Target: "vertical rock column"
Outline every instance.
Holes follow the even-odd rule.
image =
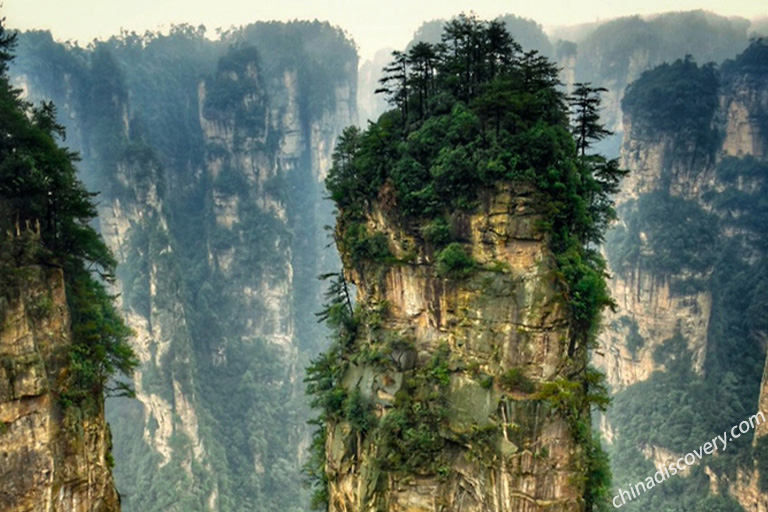
[[[56,391],[58,384],[65,378],[68,361],[70,337],[69,315],[62,272],[32,266],[13,269],[23,276],[23,282],[16,288],[3,290],[0,306],[0,509],[6,512],[38,511],[95,512],[120,511],[119,499],[112,480],[109,452],[111,443],[110,432],[103,415],[103,398],[98,412],[88,415],[73,406],[66,409],[60,405]]]
[[[326,448],[331,512],[387,510],[392,511],[583,511],[582,493],[585,472],[581,449],[561,408],[555,407],[552,396],[572,368],[566,357],[569,324],[555,290],[552,255],[535,228],[537,220],[531,190],[508,186],[484,193],[482,203],[475,213],[454,213],[450,228],[466,253],[476,261],[476,269],[464,276],[440,271],[435,250],[408,220],[397,218],[375,207],[364,224],[369,237],[386,237],[392,256],[378,261],[355,261],[343,243],[344,224],[337,229],[347,278],[356,285],[361,327],[343,362],[343,386],[348,396],[344,412],[329,424]]]

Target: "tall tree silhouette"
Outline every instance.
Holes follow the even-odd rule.
[[[590,83],[576,83],[574,92],[568,100],[573,116],[573,123],[572,130],[576,139],[577,151],[581,157],[585,157],[587,149],[595,142],[600,141],[613,133],[605,128],[600,122],[599,108],[601,103],[600,94],[608,90],[602,87],[592,87]]]

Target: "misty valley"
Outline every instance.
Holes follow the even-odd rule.
[[[128,31],[84,45],[62,41],[49,31],[0,29],[0,511],[257,512],[535,512],[628,511],[768,512],[768,426],[757,413],[768,415],[768,23],[691,10],[546,29],[533,20],[509,14],[487,20],[470,13],[424,22],[406,46],[363,59],[346,29],[324,21],[262,21],[215,31],[185,23],[142,34]]]

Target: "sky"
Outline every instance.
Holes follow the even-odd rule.
[[[255,21],[305,19],[327,20],[347,31],[357,42],[362,60],[372,57],[376,50],[387,47],[404,48],[422,22],[438,18],[448,18],[461,12],[473,11],[483,18],[490,18],[509,13],[533,19],[546,28],[605,20],[626,15],[704,9],[728,16],[737,15],[751,19],[768,15],[768,2],[764,0],[605,0],[288,0],[0,0],[7,27],[19,29],[49,29],[59,40],[78,40],[82,45],[96,38],[107,38],[123,29],[142,33],[146,30],[166,30],[173,23],[205,24],[210,36],[215,36],[215,29],[243,25]]]

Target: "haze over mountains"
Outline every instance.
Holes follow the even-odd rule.
[[[96,226],[117,259],[116,303],[135,334],[132,343],[140,364],[133,378],[137,399],[108,398],[115,483],[123,511],[231,511],[296,512],[309,510],[311,497],[302,468],[317,452],[328,471],[330,510],[351,512],[360,502],[408,512],[434,510],[437,495],[459,510],[585,510],[584,481],[602,482],[600,454],[585,431],[600,430],[613,464],[613,489],[653,474],[651,469],[768,405],[766,358],[768,269],[765,196],[768,167],[768,45],[768,22],[691,10],[548,29],[527,18],[504,14],[498,21],[522,47],[499,80],[515,94],[493,96],[484,56],[475,62],[477,87],[466,94],[459,79],[434,86],[421,76],[420,118],[397,97],[374,93],[393,49],[385,48],[363,63],[345,29],[323,22],[256,22],[218,33],[185,24],[165,33],[123,34],[82,46],[63,43],[46,31],[21,32],[8,77],[32,101],[53,100],[68,137],[60,143],[80,153],[79,175],[89,190],[98,190]],[[7,493],[9,510],[43,509],[59,494],[87,509],[117,510],[108,466],[109,436],[100,416],[90,423],[93,458],[80,453],[76,429],[51,428],[63,413],[56,405],[35,412],[47,420],[32,425],[23,413],[25,400],[48,406],[57,381],[49,370],[62,363],[43,348],[50,339],[66,342],[67,304],[60,277],[35,273],[6,312],[0,339],[0,449],[22,464],[27,453],[54,476]],[[569,207],[595,200],[572,175],[537,180],[562,163],[546,159],[573,143],[547,68],[530,50],[551,59],[567,94],[581,81],[603,88],[601,120],[615,134],[593,142],[594,160],[567,154],[568,169],[598,168],[616,158],[630,173],[616,195],[618,216],[602,247],[616,310],[607,312],[591,360],[605,374],[614,402],[591,428],[582,416],[579,436],[564,408],[587,372],[571,371],[586,353],[561,346],[571,330],[572,276],[551,270],[596,261],[595,238],[564,256],[540,230]],[[626,507],[635,510],[768,512],[768,431],[763,427],[729,451]],[[330,362],[328,425],[326,442],[313,452],[305,368],[353,323],[343,354],[344,372]],[[360,304],[339,301],[316,276],[343,272],[359,288]],[[441,41],[445,20],[426,20],[405,48]],[[324,182],[333,168],[353,174],[331,201]],[[314,316],[329,305],[353,312],[327,327]],[[359,139],[344,130],[352,124],[379,135]],[[393,409],[403,413],[387,424],[370,415]],[[33,481],[9,465],[6,481]],[[521,69],[542,81],[520,86]],[[380,445],[392,448],[388,459],[376,458]],[[1,251],[0,267],[18,265]],[[78,496],[90,488],[92,503]],[[343,132],[347,145],[335,148]]]

